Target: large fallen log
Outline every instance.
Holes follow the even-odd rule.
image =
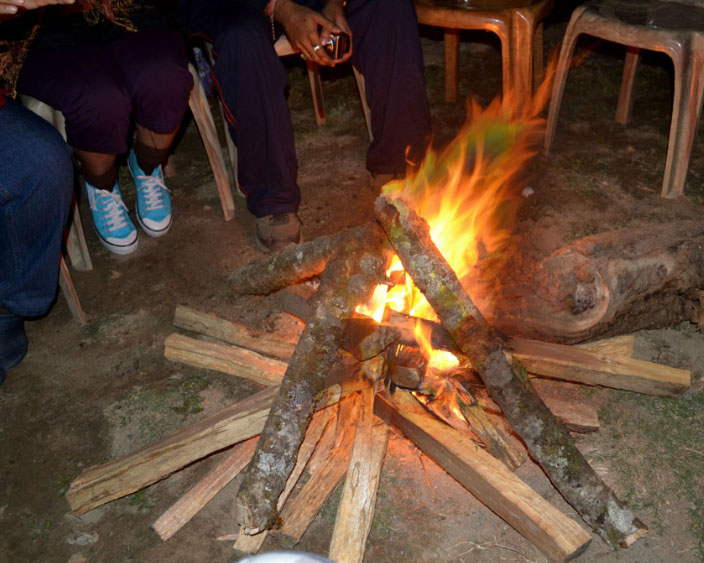
[[[589,525],[612,547],[629,545],[645,533],[646,527],[606,485],[591,467],[576,447],[566,427],[554,417],[533,389],[526,372],[517,367],[515,373],[506,357],[507,347],[504,337],[488,324],[432,241],[427,223],[417,215],[402,199],[381,196],[375,204],[375,212],[405,269],[422,292],[457,345],[470,360],[474,369],[478,372],[492,397],[499,405],[514,431],[522,438],[534,460],[542,467],[555,486]]]
[[[424,413],[419,403],[407,392],[397,391],[392,398],[383,393],[376,397],[375,412],[383,417],[387,417],[427,455],[442,467],[482,502],[538,547],[552,561],[567,561],[585,550],[591,540],[591,535],[539,495],[498,461],[456,430]]]
[[[384,277],[387,259],[383,251],[385,244],[383,235],[378,228],[369,227],[357,230],[337,245],[339,252],[328,262],[322,275],[320,286],[313,299],[313,320],[307,324],[298,342],[273,404],[253,459],[246,471],[236,501],[237,521],[247,533],[256,533],[279,525],[279,518],[276,503],[295,464],[296,456],[315,405],[317,397],[324,388],[325,375],[336,361],[345,331],[341,319],[353,316],[356,305],[369,299],[375,287]]]
[[[697,322],[702,316],[702,305],[696,293],[704,287],[704,224],[700,221],[681,221],[606,232],[584,238],[543,258],[536,258],[522,248],[520,239],[509,248],[510,256],[499,265],[490,261],[479,264],[472,275],[462,280],[491,324],[506,334],[563,343],[575,343],[613,335],[634,332],[640,329],[668,327],[683,321]]]
[[[70,485],[66,497],[73,511],[81,514],[108,502],[135,492],[208,455],[250,438],[261,433],[278,387],[272,386],[230,406],[211,417],[182,428],[164,439],[107,463],[87,468]],[[315,407],[320,408],[338,401],[343,397],[369,386],[369,381],[359,376],[359,362],[342,362],[331,371],[326,382],[327,387]]]

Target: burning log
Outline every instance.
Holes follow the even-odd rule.
[[[619,354],[605,354],[617,345],[613,343],[590,344],[577,347],[520,338],[508,338],[506,344],[511,356],[521,360],[529,372],[536,375],[593,385],[598,385],[658,396],[679,396],[690,387],[691,375],[689,371],[619,355],[633,349],[630,341],[618,346]],[[410,346],[415,342],[414,327],[417,322],[422,323],[430,335],[430,341],[434,348],[457,352],[457,345],[445,328],[437,323],[392,312],[388,320],[401,331],[401,342]]]
[[[427,360],[419,349],[411,346],[402,345],[398,345],[393,347],[388,348],[385,353],[385,358],[388,364],[389,374],[389,379],[393,384],[406,389],[417,389],[420,385],[426,372],[427,366]]]
[[[490,323],[498,329],[512,335],[570,344],[647,328],[668,327],[683,321],[699,322],[703,308],[697,294],[704,286],[704,227],[700,221],[681,222],[653,225],[602,233],[584,238],[538,261],[519,250],[496,269],[489,263],[479,264],[469,281],[470,285],[488,287],[486,304],[476,301]]]
[[[317,400],[324,387],[325,376],[336,360],[343,335],[342,319],[352,317],[355,305],[370,298],[376,284],[383,280],[386,260],[382,253],[384,245],[383,234],[377,229],[368,228],[355,231],[355,238],[347,236],[344,248],[328,262],[322,275],[320,287],[313,299],[313,319],[304,329],[275,399],[253,459],[248,467],[236,501],[238,521],[247,533],[256,533],[278,525],[279,518],[276,503],[294,466],[296,455]]]
[[[470,360],[514,430],[521,436],[533,458],[540,464],[556,487],[592,528],[612,547],[629,545],[644,534],[647,528],[614,494],[594,471],[576,447],[566,427],[555,418],[534,391],[525,372],[517,368],[519,375],[515,374],[506,357],[507,346],[503,337],[489,325],[463,288],[456,275],[432,242],[427,224],[400,198],[379,197],[375,205],[375,212],[405,269],[425,296],[457,345]]]
[[[378,395],[375,404],[375,411],[379,416],[388,418],[396,426],[423,451],[487,506],[532,542],[553,561],[566,561],[575,557],[586,549],[592,537],[576,523],[545,500],[498,461],[454,429],[424,413],[419,403],[407,392],[399,391],[392,397],[382,393]]]
[[[394,342],[400,338],[400,332],[396,327],[379,324],[369,317],[355,317],[343,320],[344,332],[342,339],[342,348],[351,354],[359,361],[365,361],[380,354]]]

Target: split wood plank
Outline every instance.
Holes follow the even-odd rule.
[[[409,393],[398,390],[392,398],[384,394],[378,395],[375,402],[375,412],[387,418],[423,451],[487,506],[533,543],[552,561],[566,561],[583,552],[591,540],[591,535],[547,501],[507,469],[504,465],[453,428],[429,416]]]
[[[280,511],[297,483],[316,447],[327,447],[322,443],[321,436],[335,414],[338,405],[334,405],[316,412],[309,423],[304,440],[298,453],[296,464],[278,501],[277,507]],[[242,552],[252,554],[258,552],[268,534],[268,530],[252,535],[247,535],[241,528],[233,547]],[[334,434],[330,432],[331,439]]]
[[[315,468],[315,472],[311,474],[310,478],[294,498],[284,506],[280,514],[283,526],[275,532],[292,538],[294,542],[298,543],[324,503],[336,489],[344,476],[349,464],[353,441],[354,431],[359,415],[359,402],[356,397],[349,397],[341,404],[335,431],[335,438],[332,445],[325,450],[317,449],[311,461],[311,466]]]
[[[347,472],[341,500],[339,505],[328,558],[339,563],[359,563],[363,561],[366,541],[372,525],[377,494],[383,460],[386,450],[390,427],[373,413],[376,390],[371,388],[361,392],[361,410],[360,421],[356,430],[350,463]]]
[[[286,362],[270,358],[253,351],[241,347],[204,341],[185,336],[174,332],[165,339],[164,355],[168,359],[197,367],[215,370],[247,379],[263,385],[277,385],[281,382],[287,366]]]
[[[570,346],[526,339],[511,338],[509,342],[509,347],[513,356],[519,360],[528,372],[533,374],[592,385],[598,385],[637,392],[650,395],[676,397],[680,395],[690,387],[691,379],[690,371],[662,365],[625,356],[616,356],[606,357],[597,352]]]
[[[593,352],[598,353],[607,357],[621,356],[628,357],[632,357],[634,353],[635,343],[635,339],[634,335],[622,335],[614,337],[591,342],[577,345],[578,348],[586,349]]]
[[[248,349],[284,360],[290,360],[297,343],[288,341],[278,334],[254,330],[244,325],[226,320],[215,315],[198,311],[188,307],[178,305],[175,310],[173,324],[177,327],[201,334]]]
[[[259,437],[255,436],[235,446],[230,454],[157,519],[151,526],[164,542],[168,540],[189,521],[221,490],[236,477],[252,458]]]
[[[71,484],[65,495],[73,511],[81,514],[108,502],[132,493],[164,478],[185,466],[212,453],[260,434],[265,422],[278,387],[272,386],[226,408],[213,416],[185,427],[162,440],[112,461],[85,469]],[[335,403],[343,397],[367,387],[369,383],[356,372],[350,373],[350,365],[344,365],[339,369],[331,372],[327,387],[316,408],[320,408]]]

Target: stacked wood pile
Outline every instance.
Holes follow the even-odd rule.
[[[632,359],[633,338],[625,337],[578,347],[501,335],[486,321],[429,238],[427,227],[401,200],[380,198],[376,207],[378,223],[317,240],[246,266],[234,274],[231,282],[241,292],[269,293],[320,275],[320,286],[308,302],[299,303],[297,312],[307,323],[296,343],[182,307],[176,309],[175,325],[218,341],[207,341],[174,333],[165,342],[166,358],[247,378],[266,386],[264,390],[155,444],[103,465],[87,469],[74,481],[66,495],[74,511],[81,513],[140,489],[213,452],[232,447],[231,454],[152,525],[164,541],[173,535],[226,484],[244,470],[237,500],[235,548],[248,552],[257,552],[271,531],[299,540],[328,496],[345,480],[329,556],[336,561],[362,561],[390,425],[394,425],[458,481],[554,561],[566,561],[587,548],[591,535],[524,484],[511,471],[530,455],[593,531],[610,545],[626,547],[645,534],[646,527],[599,478],[575,446],[569,432],[598,430],[597,415],[586,406],[556,400],[534,376],[600,385],[665,396],[677,396],[689,387],[689,372]],[[358,319],[353,307],[367,299],[376,284],[381,283],[392,248],[433,307],[442,324],[428,323],[434,347],[453,350],[472,364],[451,374],[473,398],[461,404],[465,427],[450,426],[416,399],[427,393],[426,366],[414,349],[411,325],[417,321],[395,313],[380,324]],[[296,486],[304,472],[309,476],[304,485]]]

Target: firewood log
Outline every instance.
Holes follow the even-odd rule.
[[[299,340],[273,404],[253,459],[246,471],[236,501],[237,520],[247,533],[253,534],[278,525],[279,519],[276,503],[294,466],[296,457],[317,398],[324,386],[325,375],[336,360],[344,332],[341,319],[353,317],[356,304],[369,300],[375,287],[384,277],[388,256],[383,251],[385,244],[382,233],[375,227],[355,231],[355,237],[348,236],[343,247],[338,244],[339,252],[328,262],[322,275],[320,287],[312,300],[313,320],[307,324]]]
[[[314,240],[297,245],[290,246],[268,257],[250,262],[231,273],[229,277],[232,289],[236,292],[242,294],[268,294],[286,287],[297,284],[321,274],[330,258],[346,245],[346,241],[353,240],[361,236],[368,227],[359,227],[348,231],[340,232],[333,235],[319,237]]]
[[[405,269],[425,296],[457,345],[470,360],[474,369],[478,372],[492,397],[499,405],[513,429],[523,440],[532,456],[541,466],[554,484],[588,524],[612,547],[628,545],[645,533],[646,527],[623,502],[618,499],[591,467],[577,448],[566,427],[554,417],[533,389],[526,372],[517,365],[513,370],[506,357],[508,348],[504,337],[488,324],[460,283],[455,273],[442,256],[430,237],[429,227],[402,199],[381,196],[375,204],[376,215],[390,240]]]

